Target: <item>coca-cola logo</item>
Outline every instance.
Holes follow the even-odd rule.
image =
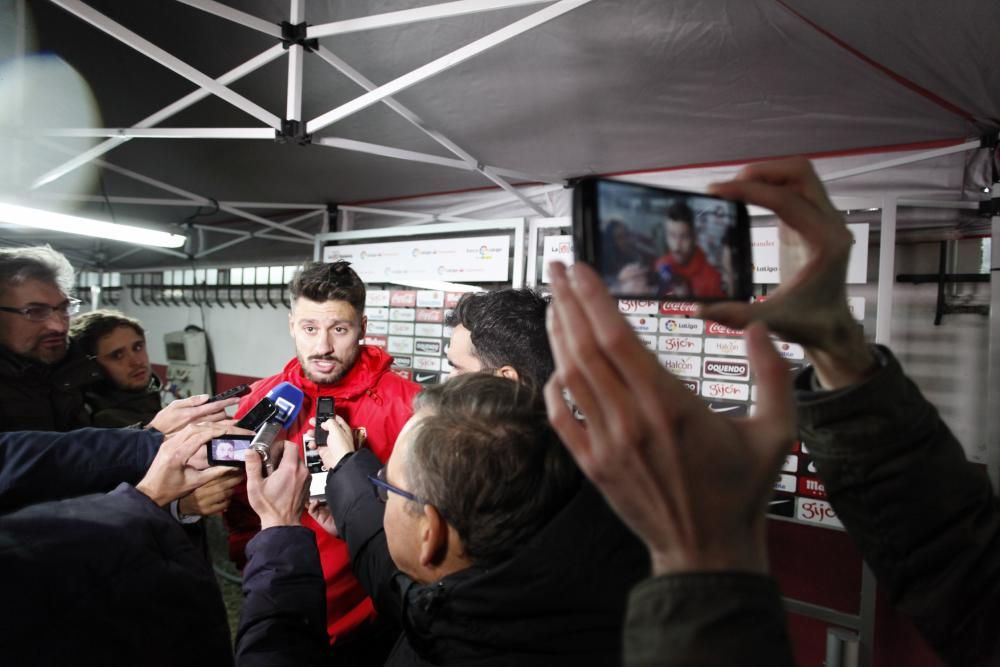
[[[716,322],[707,322],[706,333],[709,335],[734,336],[743,336],[743,330],[733,329]]]
[[[692,315],[697,312],[699,303],[693,302],[681,302],[665,301],[660,306],[660,313],[667,315]]]
[[[390,306],[397,307],[411,307],[416,305],[417,296],[416,291],[403,290],[401,291],[392,291],[390,294]]]

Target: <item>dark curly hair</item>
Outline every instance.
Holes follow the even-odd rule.
[[[507,365],[515,369],[520,381],[539,391],[554,371],[554,363],[545,324],[549,299],[526,288],[465,294],[445,322],[451,327],[463,325],[469,332],[475,355],[482,364],[484,371],[492,371]]]
[[[301,297],[320,303],[333,300],[345,301],[354,307],[359,317],[364,313],[366,295],[366,289],[362,280],[345,260],[331,263],[308,262],[293,277],[288,286],[292,302]]]
[[[123,326],[131,327],[139,336],[145,338],[145,332],[139,320],[127,316],[119,311],[107,309],[100,309],[75,316],[71,322],[69,333],[70,337],[77,343],[86,354],[92,356],[96,355],[98,341],[106,335]]]

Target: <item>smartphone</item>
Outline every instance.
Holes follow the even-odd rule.
[[[573,233],[576,258],[594,267],[613,295],[619,298],[692,301],[749,300],[752,294],[752,263],[749,216],[745,204],[712,196],[599,178],[585,178],[575,186],[573,205]]]
[[[328,432],[320,426],[321,424],[334,417],[334,413],[335,402],[333,397],[320,397],[317,403],[317,407],[315,417],[315,442],[317,446],[326,446],[327,442]]]
[[[217,466],[245,467],[245,458],[254,436],[248,435],[227,435],[212,439],[207,445],[208,465]]]
[[[207,402],[214,402],[228,399],[234,397],[241,397],[250,393],[250,385],[246,384],[241,384],[211,397]]]
[[[274,402],[269,399],[265,396],[248,412],[236,423],[237,427],[255,431],[268,420],[276,414],[278,409]]]

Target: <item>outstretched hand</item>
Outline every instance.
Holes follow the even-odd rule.
[[[223,436],[231,429],[229,423],[190,425],[164,440],[146,474],[136,487],[160,506],[164,506],[201,486],[225,476],[230,469],[223,467],[204,468],[204,446],[211,438]]]
[[[299,446],[289,441],[271,447],[272,455],[277,454],[278,461],[273,470],[267,477],[263,477],[263,463],[259,454],[252,448],[247,450],[246,458],[247,490],[250,505],[260,518],[262,530],[270,527],[300,525],[301,515],[308,497],[310,476],[299,451]]]
[[[795,416],[788,368],[777,354],[763,326],[753,325],[747,331],[748,352],[760,386],[757,416],[738,420],[714,414],[674,376],[660,366],[631,330],[595,273],[586,265],[575,265],[569,272],[559,263],[550,264],[554,297],[548,313],[549,336],[556,362],[556,370],[544,391],[550,420],[585,474],[593,480],[625,523],[645,542],[651,554],[654,573],[702,570],[728,570],[767,571],[765,513],[782,461],[795,437]],[[574,417],[563,396],[566,389],[586,418],[585,424]]]
[[[803,345],[816,368],[820,381],[830,389],[861,381],[875,361],[864,340],[861,330],[849,312],[846,297],[846,274],[853,239],[839,211],[834,207],[810,162],[803,158],[790,158],[753,164],[742,169],[732,181],[714,184],[708,188],[712,194],[762,206],[775,212],[780,219],[779,230],[781,285],[762,302],[750,304],[732,302],[711,304],[701,308],[699,316],[741,329],[753,321],[760,321],[783,338]]]
[[[205,422],[216,422],[228,419],[224,409],[238,403],[240,399],[236,397],[219,401],[209,402],[210,395],[203,394],[175,400],[159,411],[149,423],[148,427],[153,428],[165,434],[171,434],[190,424]]]

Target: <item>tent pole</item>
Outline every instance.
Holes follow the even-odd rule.
[[[35,189],[58,179],[70,172],[110,151],[129,140],[128,138],[113,138],[101,143],[47,172],[33,182],[32,188]],[[214,80],[221,85],[227,85],[273,61],[284,53],[282,47],[279,43]],[[200,88],[133,125],[133,128],[144,128],[153,126],[209,96],[211,92],[204,88]]]
[[[462,63],[484,52],[587,3],[592,0],[560,0],[559,2],[492,33],[395,79],[375,89],[333,109],[307,122],[305,131],[311,134],[348,117],[382,100]],[[74,0],[53,0],[64,3]]]
[[[211,78],[135,33],[78,0],[50,0],[55,4],[86,21],[122,42],[192,82],[204,88],[248,114],[275,129],[281,130],[281,119],[277,116]]]
[[[279,26],[242,11],[212,0],[177,0],[182,3],[250,28],[277,38],[281,40],[282,34]]]
[[[953,146],[931,150],[907,156],[859,167],[821,175],[821,181],[828,182],[845,178],[869,173],[938,157],[980,148],[980,141],[978,139]]]

